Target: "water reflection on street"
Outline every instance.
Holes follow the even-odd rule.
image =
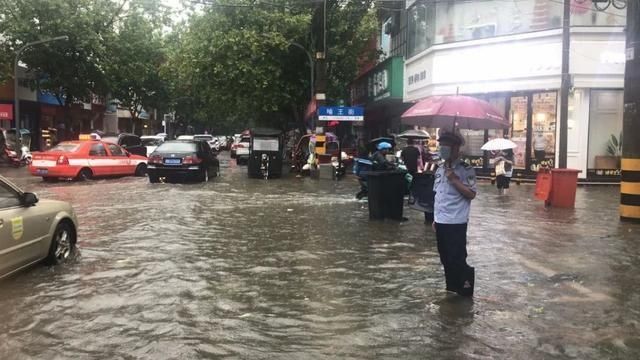
[[[469,233],[469,262],[476,267],[476,298],[472,301],[446,296],[434,236],[419,214],[406,209],[407,223],[369,222],[366,203],[354,200],[358,182],[350,178],[340,182],[289,177],[267,181],[247,179],[246,169],[224,159],[222,177],[206,184],[151,184],[139,177],[72,183],[45,184],[21,170],[0,169],[0,173],[43,197],[72,202],[80,219],[80,257],[64,267],[38,266],[0,283],[0,359],[98,358],[103,359],[189,359],[228,356],[252,359],[354,358],[549,359],[638,359],[640,353],[640,227],[618,222],[618,187],[580,187],[575,210],[545,209],[533,196],[532,185],[514,186],[511,195],[500,198],[489,184],[480,186],[480,194],[474,202]]]

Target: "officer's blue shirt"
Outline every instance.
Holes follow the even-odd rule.
[[[445,176],[445,166],[440,166],[436,172],[434,186],[435,197],[434,212],[434,219],[436,223],[447,224],[463,224],[468,222],[469,217],[471,200],[464,197]],[[463,184],[469,187],[472,191],[476,192],[476,176],[474,168],[458,159],[452,165],[455,174],[459,177]]]

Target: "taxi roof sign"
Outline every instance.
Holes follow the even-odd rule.
[[[100,136],[99,135],[95,133],[90,133],[92,134],[80,134],[79,136],[79,140],[82,141],[100,140]]]

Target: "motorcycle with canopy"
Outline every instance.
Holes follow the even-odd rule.
[[[282,172],[284,148],[284,141],[282,131],[276,129],[266,128],[256,128],[251,130],[250,135],[250,141],[248,167],[248,171],[249,177],[267,179],[281,176]]]

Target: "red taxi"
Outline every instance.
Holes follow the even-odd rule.
[[[62,142],[46,152],[33,152],[33,160],[29,168],[32,175],[41,177],[46,181],[60,178],[84,180],[96,177],[123,176],[130,175],[145,176],[147,166],[147,158],[129,153],[118,145],[97,140],[89,140],[85,141],[74,141]]]

